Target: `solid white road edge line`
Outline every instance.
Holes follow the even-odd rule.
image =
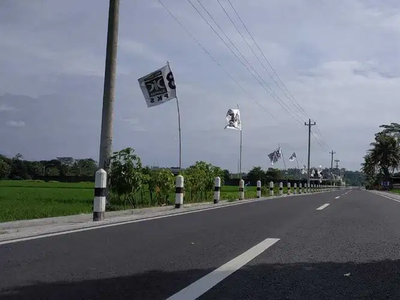
[[[268,238],[248,250],[210,273],[196,281],[177,293],[168,298],[167,300],[189,300],[196,299],[202,295],[220,282],[245,265],[253,259],[262,253],[274,244],[279,241],[279,239],[273,238]]]
[[[331,204],[327,203],[317,208],[316,210],[322,210],[329,206]]]
[[[242,205],[270,200],[294,197],[309,196],[309,194],[303,194],[299,195],[292,195],[289,197],[264,197],[260,199],[254,200],[241,200],[240,202],[221,205],[213,207],[202,208],[184,212],[181,212],[164,215],[145,218],[133,220],[121,221],[113,223],[95,225],[91,226],[91,222],[89,227],[69,229],[50,233],[38,234],[26,237],[22,237],[6,240],[0,241],[0,245],[2,245],[20,242],[43,238],[75,233],[93,230],[110,227],[142,222],[172,217],[189,214],[202,212],[205,211],[224,208],[233,206]]]
[[[369,192],[379,196],[381,196],[381,197],[389,199],[400,203],[400,200],[392,198],[386,195],[380,194],[381,193]]]

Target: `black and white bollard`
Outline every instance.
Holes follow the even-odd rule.
[[[242,178],[239,182],[239,200],[243,200],[244,198],[244,181]]]
[[[273,196],[274,194],[274,183],[272,180],[270,183],[270,196]]]
[[[281,181],[279,184],[279,195],[283,195],[283,184]]]
[[[106,196],[107,194],[107,174],[105,170],[101,169],[99,169],[95,174],[95,189],[94,193],[93,214],[93,221],[100,221],[104,219],[105,215]]]
[[[214,196],[214,204],[217,204],[219,202],[220,198],[221,183],[221,179],[220,177],[216,177],[215,179]]]
[[[261,182],[259,179],[257,182],[257,198],[261,198]]]
[[[291,185],[289,181],[287,184],[287,194],[290,195],[291,195]]]
[[[182,175],[178,175],[176,178],[176,182],[175,197],[175,208],[180,208],[183,206],[184,190],[184,178]]]
[[[299,194],[302,194],[302,183],[299,183]]]
[[[296,196],[297,192],[297,183],[294,183],[294,193]]]

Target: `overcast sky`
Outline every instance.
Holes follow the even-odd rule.
[[[114,150],[132,146],[147,165],[174,166],[178,165],[178,140],[176,102],[172,101],[152,108],[147,107],[136,79],[170,62],[174,74],[181,107],[184,167],[201,159],[236,172],[239,155],[239,131],[224,130],[226,111],[238,104],[241,110],[243,131],[243,171],[255,166],[270,167],[267,154],[281,145],[288,168],[297,164],[287,162],[291,152],[296,151],[300,164],[306,163],[308,130],[304,124],[307,116],[318,123],[312,129],[315,135],[312,140],[312,165],[330,166],[330,149],[335,151],[341,167],[358,170],[363,156],[380,124],[399,122],[400,68],[400,2],[396,0],[263,0],[230,0],[271,65],[263,57],[226,0],[219,0],[259,59],[252,52],[216,0],[200,1],[222,29],[222,34],[197,0],[190,0],[224,39],[226,34],[241,53],[261,77],[262,86],[238,60],[201,17],[187,0],[162,0],[168,8],[218,62],[220,66],[207,54],[156,0],[120,0],[120,15],[117,86],[114,121]],[[1,0],[0,8],[0,153],[12,156],[19,151],[27,159],[49,159],[61,156],[98,159],[108,10],[108,0]],[[289,114],[278,102],[283,102],[293,111]],[[275,166],[283,168],[282,160]],[[295,107],[292,103],[299,103],[301,108]],[[272,71],[271,64],[278,76]]]

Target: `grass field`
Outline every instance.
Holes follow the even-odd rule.
[[[94,183],[89,182],[73,183],[47,182],[39,181],[0,181],[0,222],[3,222],[16,220],[31,219],[78,214],[91,212],[94,192]],[[221,189],[221,199],[233,201],[238,198],[238,187],[234,186],[223,186]],[[136,207],[145,207],[152,206],[149,191],[145,189],[137,194]],[[185,196],[185,203],[189,203],[213,200],[213,193],[210,192],[195,199],[191,199],[190,195]],[[245,187],[245,198],[256,198],[256,187]],[[120,206],[112,206],[113,210],[129,209],[133,206],[118,205]],[[175,192],[171,191],[169,198],[173,201]],[[275,195],[279,192],[275,187]]]

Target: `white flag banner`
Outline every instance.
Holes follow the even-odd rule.
[[[320,178],[324,177],[323,176],[322,173],[322,169],[323,171],[321,164],[317,170],[318,176]]]
[[[304,164],[303,167],[303,168],[301,172],[303,175],[307,174],[307,168]]]
[[[282,157],[282,152],[280,147],[278,148],[274,151],[268,155],[269,159],[270,159],[271,165],[275,165],[273,164],[279,161],[278,160]]]
[[[146,101],[147,106],[150,107],[156,106],[164,103],[172,99],[176,98],[176,88],[174,78],[171,70],[168,64],[163,67],[149,74],[138,79],[139,84],[141,88],[143,95]]]
[[[289,161],[292,162],[297,159],[296,153],[294,151],[293,154],[289,157]]]
[[[242,130],[241,124],[240,111],[239,109],[229,109],[226,115],[227,124],[225,127],[225,129],[231,129],[238,130]]]

